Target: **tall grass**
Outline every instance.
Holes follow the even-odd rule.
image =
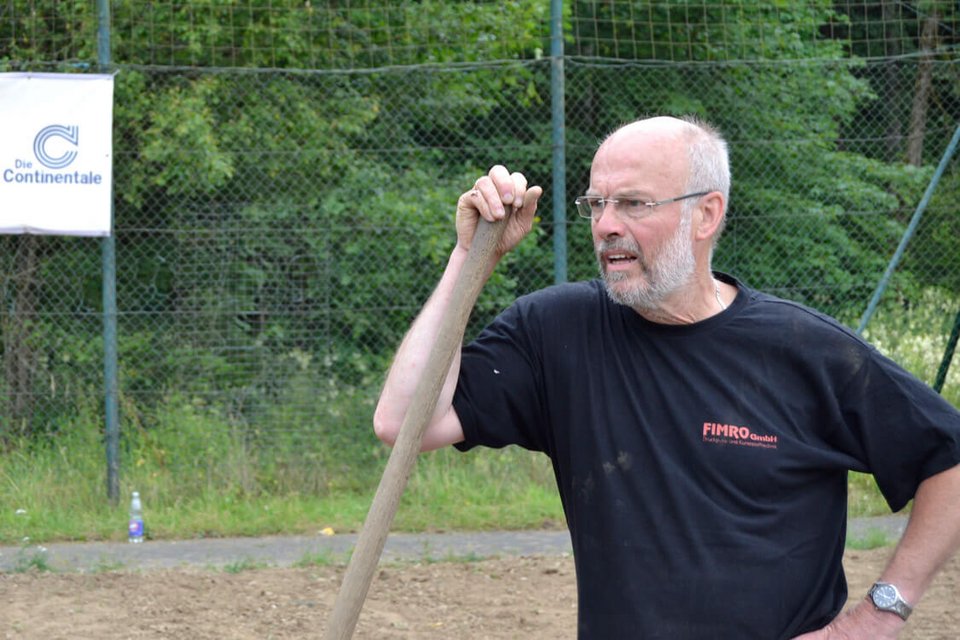
[[[373,438],[369,416],[357,420],[355,440],[345,447],[339,436],[325,438],[314,429],[315,442],[298,430],[266,438],[255,429],[238,427],[213,412],[185,402],[170,401],[150,429],[135,428],[125,431],[121,454],[121,502],[113,507],[107,503],[104,447],[96,415],[77,415],[75,421],[62,427],[56,439],[19,443],[0,459],[0,545],[59,540],[122,540],[126,534],[127,506],[131,490],[139,490],[144,505],[147,539],[280,534],[314,534],[328,527],[338,532],[355,531],[362,525],[389,451]],[[481,451],[465,456],[449,450],[422,455],[394,523],[397,530],[525,528],[562,524],[562,514],[547,459],[518,449],[501,452]]]
[[[465,455],[448,448],[420,456],[419,468],[412,478],[402,501],[397,520],[399,527],[412,530],[425,530],[451,528],[478,530],[492,529],[554,528],[563,526],[564,521],[551,466],[547,457],[514,447],[501,450],[477,449]]]
[[[864,337],[886,355],[922,380],[932,386],[942,362],[951,330],[960,306],[960,297],[940,289],[928,288],[911,300],[898,300],[879,307],[864,331]],[[941,392],[944,398],[956,406],[960,406],[960,363],[954,361],[950,366]],[[954,360],[960,359],[960,354],[956,354]]]
[[[275,402],[263,402],[259,412],[242,420],[221,409],[174,395],[148,415],[126,405],[120,457],[121,501],[111,506],[106,499],[106,465],[98,406],[78,407],[69,421],[54,425],[44,437],[15,443],[0,455],[0,544],[62,540],[120,540],[126,536],[127,504],[131,490],[139,491],[144,502],[147,538],[283,534],[314,534],[328,527],[337,532],[356,531],[361,526],[390,451],[375,440],[370,427],[376,389],[335,389],[313,374],[294,378]],[[466,530],[562,527],[564,519],[548,459],[514,447],[496,451],[479,449],[465,455],[448,449],[420,456],[394,521],[394,530]],[[949,327],[960,301],[931,290],[917,304],[880,309],[865,335],[886,354],[926,381],[932,382],[941,359]],[[860,516],[889,513],[871,475],[853,473],[850,477],[850,514]],[[959,397],[957,366],[953,366],[943,396],[956,405]],[[321,414],[294,409],[311,404],[318,407]]]

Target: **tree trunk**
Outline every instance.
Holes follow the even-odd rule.
[[[886,125],[884,135],[886,143],[886,152],[885,161],[895,161],[902,157],[903,129],[903,118],[905,110],[899,100],[887,100],[885,108]],[[903,28],[902,18],[899,14],[899,2],[895,0],[884,0],[881,8],[885,42],[884,55],[894,59],[898,58],[902,52]],[[891,95],[900,96],[903,83],[901,66],[898,62],[885,62],[883,73],[883,80],[889,88]]]
[[[920,48],[922,55],[918,64],[917,79],[912,105],[908,138],[907,159],[908,163],[915,166],[921,166],[923,159],[923,150],[929,97],[932,81],[932,74],[933,68],[932,57],[936,47],[937,31],[939,19],[936,9],[932,9],[924,23],[920,39]]]
[[[15,437],[29,434],[33,408],[33,374],[35,367],[33,351],[30,342],[33,320],[36,308],[37,237],[29,235],[10,237],[10,244],[15,246],[11,274],[4,282],[3,291],[6,310],[0,318],[0,329],[3,335],[3,369],[6,386],[5,435]]]

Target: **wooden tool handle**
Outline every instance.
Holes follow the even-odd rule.
[[[506,218],[491,224],[480,218],[467,259],[459,276],[446,314],[442,319],[438,335],[410,404],[346,571],[324,636],[325,640],[349,640],[353,634],[403,491],[407,483],[419,452],[423,435],[436,407],[440,392],[455,354],[460,349],[467,322],[486,279],[486,272],[506,225]]]

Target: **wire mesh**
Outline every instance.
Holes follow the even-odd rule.
[[[494,162],[526,172],[533,183],[551,186],[552,131],[549,2],[541,1],[157,2],[115,0],[109,32],[116,75],[114,155],[121,411],[124,429],[162,429],[171,405],[218,417],[215,423],[247,444],[334,469],[336,459],[371,460],[373,441],[369,426],[375,393],[395,346],[430,292],[453,245],[452,213],[457,196]],[[479,302],[474,329],[520,294],[553,283],[553,200],[571,201],[586,187],[596,142],[615,125],[651,113],[698,113],[717,124],[730,141],[734,179],[728,225],[714,264],[756,287],[810,304],[853,324],[866,305],[960,118],[958,8],[954,2],[597,1],[564,3],[567,194],[546,193],[535,233],[501,266]],[[102,412],[101,264],[98,244],[91,239],[3,236],[0,324],[3,339],[0,431],[5,439],[59,432],[81,416],[98,421]],[[954,162],[932,199],[888,294],[878,323],[897,328],[870,336],[887,348],[910,321],[910,333],[924,336],[923,357],[907,364],[931,381],[960,300],[960,178]],[[0,4],[0,70],[96,70],[97,24],[94,3],[12,0]],[[571,207],[566,220],[569,279],[591,278],[597,273],[588,231]]]

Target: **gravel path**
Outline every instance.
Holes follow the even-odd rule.
[[[217,567],[244,564],[277,567],[293,566],[299,563],[346,563],[357,538],[357,534],[337,534],[328,536],[277,536],[254,538],[216,538],[171,541],[157,540],[135,545],[124,542],[56,543],[42,545],[0,546],[0,572],[10,572],[41,563],[53,571],[96,571],[100,570],[173,568],[186,566]],[[566,530],[552,531],[466,532],[427,534],[394,533],[388,537],[382,557],[382,561],[417,560],[443,561],[452,559],[571,554],[570,538]],[[893,516],[853,519],[848,525],[848,539],[855,541],[872,539],[880,533],[891,543],[899,539],[906,524],[906,516]]]

